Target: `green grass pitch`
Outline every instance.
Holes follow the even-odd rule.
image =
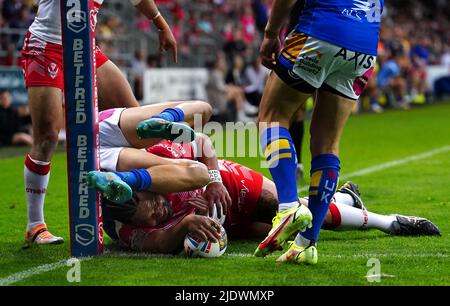
[[[275,263],[276,256],[261,259],[250,256],[259,241],[230,241],[226,255],[216,259],[192,259],[158,256],[140,256],[112,251],[105,255],[81,262],[81,283],[67,283],[66,276],[69,268],[60,261],[69,257],[68,211],[65,154],[59,151],[53,159],[51,177],[45,208],[46,221],[51,231],[64,237],[67,241],[64,245],[45,247],[35,247],[25,250],[21,249],[26,222],[25,194],[23,190],[23,155],[14,151],[2,149],[0,155],[0,283],[8,282],[14,285],[181,285],[450,285],[450,150],[427,157],[351,178],[360,186],[366,206],[373,211],[383,213],[396,213],[421,216],[431,219],[441,229],[442,237],[422,238],[392,237],[377,231],[339,233],[322,231],[319,246],[319,263],[315,266],[280,265]],[[396,161],[450,145],[450,103],[444,103],[407,111],[390,111],[380,115],[367,114],[351,118],[346,128],[341,145],[342,175],[347,175],[353,172],[392,161]],[[371,257],[380,260],[382,277],[380,282],[368,282],[366,275],[370,267],[366,264]],[[239,158],[240,162],[257,169],[260,160]],[[304,151],[304,165],[309,163],[309,154]],[[106,248],[111,250],[111,241],[106,238]],[[28,277],[22,277],[30,271],[39,271]],[[60,262],[55,266],[41,266]],[[54,267],[46,272],[44,267]],[[15,282],[10,281],[15,274]]]

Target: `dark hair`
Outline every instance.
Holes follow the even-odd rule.
[[[109,210],[112,218],[122,223],[127,224],[132,223],[133,216],[135,215],[139,201],[138,200],[136,194],[133,194],[133,198],[124,203],[115,203],[110,201],[105,198],[102,198],[102,202]]]
[[[278,205],[279,203],[277,197],[271,192],[265,189],[261,189],[261,193],[256,206],[255,213],[253,219],[254,222],[271,223],[273,218],[276,214],[278,210]]]

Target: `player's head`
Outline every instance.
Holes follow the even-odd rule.
[[[278,210],[278,205],[279,203],[277,197],[270,191],[262,188],[260,196],[256,205],[254,220],[258,222],[270,223],[273,218]]]
[[[172,216],[173,212],[171,205],[163,195],[149,192],[139,192],[138,194],[134,194],[132,199],[124,203],[120,204],[114,203],[109,201],[105,201],[107,207],[109,208],[112,218],[125,224],[132,224],[138,226],[156,226],[164,223]]]

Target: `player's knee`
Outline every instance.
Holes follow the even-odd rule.
[[[47,150],[45,151],[51,150],[51,148],[57,145],[59,137],[59,128],[51,124],[49,124],[46,129],[36,129],[32,130],[34,131],[33,137],[34,137],[35,146],[39,147],[43,150]]]
[[[208,184],[209,182],[209,178],[208,169],[205,164],[199,163],[193,163],[193,164],[190,168],[190,173],[191,171],[193,181],[193,185],[195,185],[195,188],[201,188]]]
[[[56,148],[58,142],[53,140],[45,139],[39,138],[41,139],[34,139],[33,141],[32,148],[32,152],[35,154],[32,156],[37,156],[37,159],[44,160],[46,160],[50,159],[52,154]]]
[[[205,122],[209,120],[212,115],[213,111],[212,106],[207,102],[198,100],[193,102],[196,103],[200,110],[200,112],[202,115],[202,117]]]
[[[268,109],[264,110],[260,110],[257,121],[257,125],[264,124],[275,122],[279,122],[280,126],[289,126],[289,121],[293,114],[289,114],[285,113],[280,109],[275,107],[271,107]]]

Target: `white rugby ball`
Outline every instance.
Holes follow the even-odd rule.
[[[200,239],[192,236],[188,234],[185,238],[184,243],[184,253],[189,257],[204,257],[209,258],[214,257],[218,257],[222,256],[225,252],[227,248],[227,242],[228,244],[227,235],[225,230],[222,225],[220,233],[221,238],[215,243],[208,240],[206,241]]]

